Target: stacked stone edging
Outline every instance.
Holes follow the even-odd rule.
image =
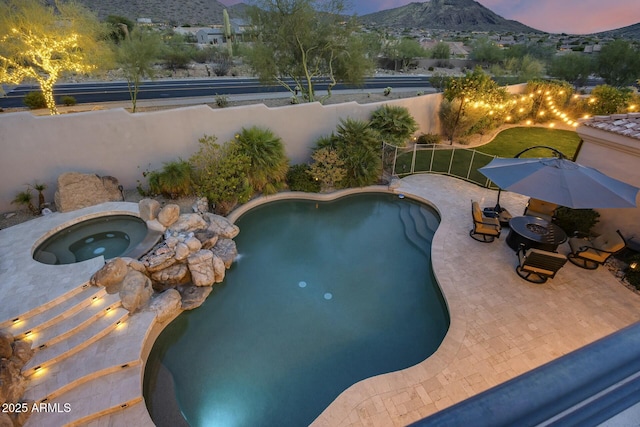
[[[226,269],[230,268],[237,255],[236,245],[233,239],[239,234],[239,229],[224,217],[207,212],[180,214],[180,207],[172,203],[162,207],[158,201],[151,199],[145,199],[139,202],[140,217],[145,220],[149,229],[162,232],[165,238],[149,252],[138,260],[129,258],[115,258],[93,275],[90,281],[92,285],[105,287],[108,293],[119,293],[123,306],[131,313],[144,309],[155,311],[157,321],[161,322],[174,317],[179,310],[191,310],[201,305],[212,290],[212,286],[224,280]]]
[[[23,410],[23,408],[30,409],[33,402],[22,402],[21,398],[26,388],[26,380],[21,372],[22,368],[29,360],[33,356],[34,352],[31,348],[32,343],[27,340],[16,340],[13,335],[8,332],[0,330],[0,404],[3,409],[0,413],[0,426],[5,427],[13,427],[22,426],[30,414],[29,410]]]

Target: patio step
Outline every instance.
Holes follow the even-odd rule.
[[[88,282],[28,312],[23,313],[17,317],[1,323],[0,328],[8,331],[15,337],[23,337],[27,331],[32,331],[37,328],[43,329],[49,325],[56,322],[56,317],[66,313],[80,310],[91,303],[93,297],[99,298],[106,293],[104,289],[91,286]]]
[[[50,411],[33,412],[26,422],[24,427],[57,426],[83,426],[94,420],[106,415],[117,412],[134,405],[143,404],[143,400],[139,389],[142,372],[141,363],[134,366],[128,366],[90,380],[61,394],[54,398],[41,402],[36,402]],[[124,425],[136,425],[126,423]]]
[[[121,306],[121,302],[118,294],[110,295],[106,293],[100,297],[96,295],[67,311],[57,316],[45,325],[39,325],[32,329],[30,334],[24,337],[31,340],[33,344],[32,347],[37,351],[55,344],[89,326],[97,319],[109,313],[109,311]]]
[[[119,351],[113,353],[109,358],[97,357],[102,352],[114,346],[114,341],[123,339],[117,329],[100,340],[48,367],[35,375],[31,375],[24,395],[25,399],[37,402],[51,400],[68,391],[98,377],[109,374],[121,369],[140,364],[139,348],[134,345],[122,346]]]
[[[88,427],[102,427],[125,426],[148,427],[156,427],[149,415],[146,407],[144,401],[143,401],[127,406],[127,407],[99,417],[90,421],[83,426]]]
[[[50,346],[45,347],[36,352],[23,369],[23,375],[29,377],[38,371],[46,368],[86,348],[104,337],[112,331],[128,317],[128,310],[118,306],[99,318],[96,318],[88,325]]]

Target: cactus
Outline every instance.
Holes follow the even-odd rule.
[[[223,9],[224,31],[227,47],[229,54],[230,57],[234,56],[233,55],[233,48],[231,38],[232,38],[231,27],[229,17],[227,10],[228,9]]]

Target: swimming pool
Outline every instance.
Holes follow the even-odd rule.
[[[439,221],[435,211],[414,201],[387,194],[361,194],[326,202],[295,200],[272,202],[253,209],[236,221],[242,231],[236,239],[240,254],[224,281],[199,309],[182,314],[161,333],[148,358],[145,374],[145,401],[156,424],[163,426],[158,395],[167,391],[158,384],[158,374],[168,370],[175,385],[175,396],[183,415],[191,426],[307,426],[347,387],[365,378],[413,366],[434,353],[445,336],[449,323],[446,305],[433,276],[430,260],[430,243]]]

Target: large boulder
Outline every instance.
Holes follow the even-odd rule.
[[[138,204],[139,206],[139,210],[140,218],[145,221],[149,221],[157,219],[157,217],[161,209],[161,205],[157,200],[153,199],[146,198],[141,200]]]
[[[230,268],[233,262],[238,254],[236,244],[232,239],[221,238],[211,250],[216,256],[222,259],[226,268]]]
[[[239,227],[233,224],[225,217],[211,213],[205,213],[203,214],[208,224],[209,224],[207,228],[222,238],[232,239],[236,237],[239,233]]]
[[[0,427],[15,427],[13,422],[9,413],[1,412],[0,413]]]
[[[122,194],[118,188],[118,182],[116,178],[112,177],[100,177],[94,174],[87,174],[76,172],[67,172],[59,176],[57,182],[57,191],[55,192],[54,199],[56,207],[59,212],[67,212],[111,201],[122,201]]]
[[[14,339],[13,335],[8,332],[0,330],[0,358],[9,359],[13,354],[13,348],[12,346]]]
[[[156,313],[156,320],[161,323],[173,317],[181,308],[182,301],[181,300],[181,295],[176,289],[169,289],[154,297],[148,308]]]
[[[204,220],[200,214],[191,213],[193,214],[183,214],[179,216],[178,220],[168,227],[169,230],[174,233],[181,233],[190,232],[201,229],[207,229],[208,223]]]
[[[213,266],[215,281],[215,283],[220,283],[224,280],[226,272],[226,268],[224,263],[222,259],[217,256],[214,255],[213,260]]]
[[[151,278],[154,282],[154,289],[160,290],[164,288],[186,283],[189,281],[189,270],[185,264],[175,264],[167,268],[159,271],[151,273]],[[156,284],[162,285],[159,288]]]
[[[194,233],[194,237],[201,243],[201,248],[206,249],[210,249],[214,247],[218,241],[219,237],[216,233],[208,229],[199,230]]]
[[[191,285],[183,285],[176,288],[179,292],[182,298],[181,307],[184,310],[190,310],[199,307],[206,299],[211,292],[213,288],[209,286],[204,287],[200,287]]]
[[[90,278],[90,282],[92,285],[105,287],[109,293],[116,293],[111,291],[115,288],[117,292],[117,286],[122,282],[128,271],[128,266],[126,261],[121,258],[115,258],[108,262]]]
[[[164,251],[156,250],[155,252],[144,257],[142,261],[146,267],[148,272],[151,273],[165,269],[169,267],[177,262],[174,256],[175,252],[171,251]]]
[[[197,286],[212,286],[215,282],[215,275],[213,263],[213,258],[214,256],[212,252],[208,250],[201,250],[186,258],[191,276],[192,283]]]
[[[15,364],[21,368],[30,360],[34,353],[34,351],[31,347],[32,345],[31,341],[27,340],[18,340],[13,342],[13,357]]]
[[[157,220],[165,227],[169,227],[177,221],[180,215],[180,209],[179,205],[175,204],[167,204],[162,208],[158,214]]]
[[[12,361],[8,359],[0,359],[0,402],[18,402],[20,398],[24,393],[26,386],[26,381],[22,375],[20,368]]]
[[[128,272],[123,281],[121,287],[119,294],[122,302],[122,306],[130,312],[134,312],[147,303],[153,294],[153,290],[151,281],[147,276],[137,271],[133,270]]]

